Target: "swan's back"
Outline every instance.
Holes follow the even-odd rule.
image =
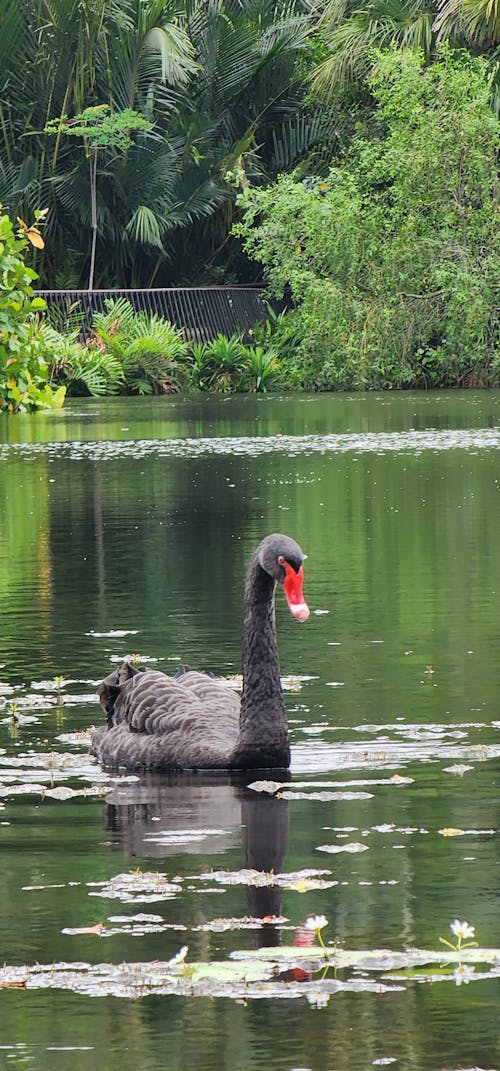
[[[104,765],[144,768],[182,769],[195,768],[223,768],[228,766],[238,736],[240,700],[237,694],[203,673],[182,670],[175,678],[155,670],[135,670],[126,663],[103,681],[98,695],[108,717],[108,725],[93,732],[91,751]]]

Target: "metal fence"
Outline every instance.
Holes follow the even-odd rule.
[[[136,311],[154,312],[168,320],[183,332],[187,340],[202,341],[214,338],[219,332],[227,336],[237,332],[244,336],[256,322],[264,320],[268,314],[268,307],[262,295],[262,288],[256,287],[213,287],[97,290],[41,290],[36,293],[45,299],[50,317],[59,329],[74,328],[81,322],[82,331],[91,327],[94,312],[105,310],[106,299],[126,298]]]

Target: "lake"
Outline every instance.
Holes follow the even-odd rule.
[[[199,1068],[205,1071],[356,1071],[384,1065],[411,1071],[500,1067],[499,785],[500,391],[347,395],[72,399],[61,412],[3,418],[0,428],[2,650],[0,680],[0,844],[1,962],[0,1067],[30,1066],[39,1071],[122,1071]],[[292,747],[291,778],[270,794],[247,787],[267,775],[183,774],[152,778],[102,770],[88,755],[88,729],[105,718],[96,700],[97,683],[127,654],[172,673],[181,662],[228,679],[239,673],[242,595],[246,563],[263,536],[276,530],[294,536],[306,553],[304,590],[312,612],[304,625],[292,620],[279,590],[276,599],[278,642]],[[324,915],[327,921],[311,948],[299,946],[306,918]],[[467,921],[480,950],[453,951],[461,939],[449,927]]]

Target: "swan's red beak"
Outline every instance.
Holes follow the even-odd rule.
[[[302,566],[297,574],[289,563],[285,561],[283,564],[285,571],[285,578],[282,583],[289,609],[293,616],[301,622],[305,621],[310,615],[309,607],[305,601],[302,588],[303,580],[303,568]]]

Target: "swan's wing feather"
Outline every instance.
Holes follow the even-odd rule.
[[[217,719],[232,720],[239,716],[240,699],[234,692],[204,674],[192,672],[186,674],[179,680],[157,671],[147,670],[128,679],[118,687],[118,693],[114,700],[112,721],[114,725],[126,720],[133,732],[155,732],[164,733],[185,726],[186,732],[197,725],[217,730]]]
[[[157,768],[225,767],[238,737],[240,697],[224,686],[203,674],[190,672],[177,679],[155,670],[147,670],[130,675],[116,670],[101,686],[100,699],[108,715],[108,728],[99,729],[93,734],[91,750],[105,764]]]
[[[190,689],[202,703],[210,707],[214,714],[219,710],[222,714],[232,709],[238,715],[240,708],[240,696],[224,683],[204,673],[184,668],[184,672],[179,680],[183,688]]]

